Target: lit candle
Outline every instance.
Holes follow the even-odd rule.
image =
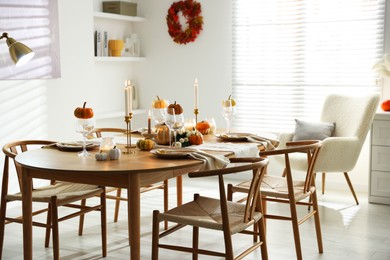
[[[194,105],[195,107],[193,108],[198,109],[198,82],[196,77],[194,85]]]
[[[152,133],[151,132],[151,112],[149,109],[148,116],[148,134]]]

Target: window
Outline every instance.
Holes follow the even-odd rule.
[[[247,131],[274,131],[293,130],[294,118],[306,119],[316,119],[321,109],[322,100],[327,94],[335,92],[363,93],[381,91],[376,84],[376,76],[371,67],[382,58],[384,46],[384,32],[385,0],[356,0],[352,1],[332,0],[240,0],[233,2],[233,95],[237,101],[239,115],[233,120],[233,127]]]

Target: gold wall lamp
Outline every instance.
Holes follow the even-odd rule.
[[[0,40],[4,38],[7,39],[6,42],[9,48],[9,52],[12,59],[16,66],[21,66],[25,64],[31,60],[34,57],[35,53],[27,46],[22,43],[17,41],[13,38],[9,37],[7,32],[3,32],[1,36],[0,35]]]

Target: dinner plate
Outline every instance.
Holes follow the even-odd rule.
[[[58,142],[60,143],[56,143],[57,149],[61,151],[81,151],[83,150],[83,146],[82,142],[78,142],[64,143]],[[100,146],[97,144],[91,143],[87,143],[86,146],[86,150],[91,150],[96,148]]]
[[[158,158],[169,159],[181,159],[188,158],[190,154],[196,151],[197,150],[185,148],[160,148],[158,149],[154,149],[150,151],[151,153],[156,155]]]
[[[248,138],[246,138],[252,134],[246,133],[232,133],[226,134],[228,133],[223,133],[221,134],[216,134],[216,137],[221,140],[225,141],[234,142],[243,142],[248,141]]]

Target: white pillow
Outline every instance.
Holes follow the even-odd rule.
[[[297,119],[295,119],[296,124],[294,133],[292,141],[309,140],[322,140],[326,138],[331,136],[333,132],[335,127],[335,123],[323,122],[310,122],[304,121]]]

